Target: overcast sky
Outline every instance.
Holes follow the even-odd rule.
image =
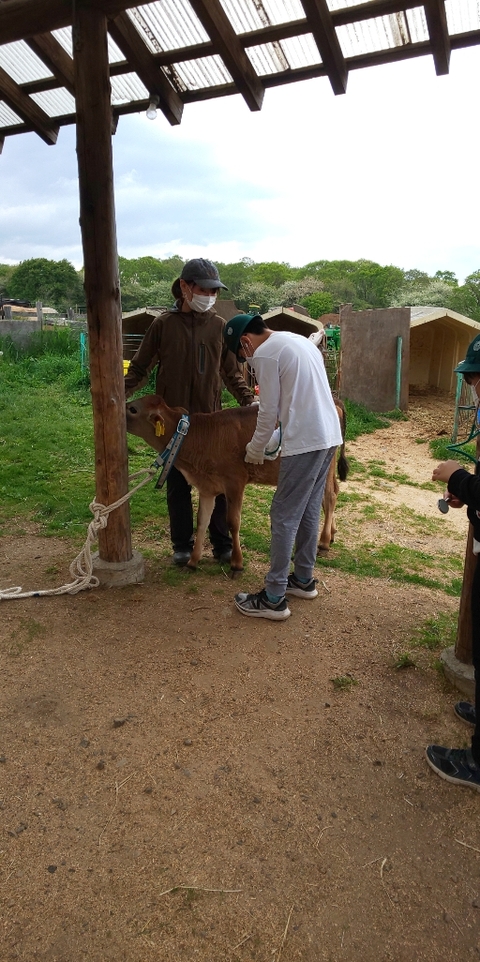
[[[480,266],[480,214],[478,106],[480,47],[452,52],[449,76],[436,77],[432,57],[351,72],[346,95],[335,97],[326,77],[266,91],[262,112],[251,113],[240,95],[185,107],[182,125],[172,128],[159,111],[156,121],[148,121],[144,114],[120,118],[114,144],[118,248],[121,256],[205,256],[226,262],[241,259],[286,261],[296,267],[317,259],[369,259],[407,269],[413,267],[430,272],[453,269],[460,281]],[[34,134],[6,138],[0,161],[0,262],[12,264],[31,257],[66,258],[80,268],[83,262],[78,216],[78,191],[74,127],[61,128],[57,145],[49,148]]]

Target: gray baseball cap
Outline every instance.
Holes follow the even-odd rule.
[[[214,290],[219,288],[228,289],[220,280],[218,269],[211,261],[201,258],[197,258],[188,261],[184,266],[180,278],[189,283],[194,283],[206,289],[210,289]]]

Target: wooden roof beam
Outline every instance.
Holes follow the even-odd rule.
[[[0,96],[14,112],[18,114],[23,120],[30,124],[33,130],[49,145],[55,144],[57,139],[59,127],[32,99],[25,94],[14,80],[0,67]]]
[[[67,53],[58,41],[50,33],[38,34],[35,38],[28,39],[26,42],[32,50],[47,67],[64,88],[65,87],[75,97],[74,75],[73,60]]]
[[[180,124],[183,110],[183,103],[178,93],[172,86],[149,50],[127,14],[125,12],[120,14],[114,19],[109,21],[108,26],[109,33],[128,61],[132,71],[136,72],[139,77],[147,88],[150,94],[158,96],[160,108],[171,125]]]
[[[72,3],[67,0],[33,0],[4,0],[0,4],[0,43],[13,42],[64,27],[72,25]],[[416,7],[423,6],[423,0],[368,0],[370,1],[332,11],[331,15],[332,23],[336,26],[399,12]],[[100,7],[107,16],[115,17],[121,12],[138,5],[138,0],[90,0],[94,6]],[[84,4],[88,5],[89,0],[83,0]]]
[[[326,0],[301,0],[309,24],[331,84],[333,90],[336,95],[345,93],[348,79],[348,72],[345,60],[333,24]]]
[[[73,15],[73,5],[71,0],[36,0],[32,4],[32,0],[4,0],[0,4],[0,43],[6,43],[28,38],[64,27],[72,25]],[[76,0],[84,6],[92,6],[100,9],[107,15],[115,16],[124,10],[138,5],[138,0]]]
[[[424,5],[427,24],[432,50],[436,74],[441,75],[448,74],[449,70],[450,53],[451,49],[444,0],[424,0]]]
[[[260,110],[263,102],[264,94],[264,87],[253,67],[223,8],[218,0],[189,0],[192,6],[228,70],[238,89],[244,98],[250,110],[255,111]]]

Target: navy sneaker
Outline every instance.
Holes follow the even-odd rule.
[[[470,788],[480,792],[480,768],[474,761],[471,749],[449,749],[435,745],[427,746],[426,753],[427,762],[438,775],[451,783]]]
[[[473,726],[476,724],[476,716],[475,707],[470,703],[461,701],[454,705],[454,712],[461,720]]]
[[[286,594],[306,599],[313,599],[318,596],[318,592],[316,588],[317,581],[313,578],[305,584],[297,579],[294,573],[290,573],[288,578]]]
[[[264,588],[258,593],[238,593],[235,597],[235,604],[238,610],[243,614],[251,617],[266,618],[272,620],[283,620],[289,617],[291,613],[287,605],[285,596],[276,603],[270,602]]]

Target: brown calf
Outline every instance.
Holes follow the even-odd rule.
[[[188,567],[195,568],[202,554],[204,539],[217,495],[223,493],[227,500],[227,520],[233,543],[230,575],[235,578],[243,569],[243,563],[239,535],[244,490],[247,483],[277,485],[280,458],[257,465],[246,463],[244,459],[246,445],[252,438],[256,425],[258,410],[256,405],[232,408],[208,414],[194,414],[190,416],[190,428],[174,463],[189,483],[199,490],[199,505],[195,541]],[[181,408],[169,408],[159,395],[147,395],[126,404],[127,431],[143,438],[155,450],[162,452],[174,433],[181,415],[187,413]],[[338,488],[334,458],[327,480],[324,502],[326,516],[320,539],[319,550],[327,550],[334,537],[334,510]],[[344,481],[348,470],[343,443],[339,460],[339,477]],[[344,436],[345,415],[342,402],[336,402]]]

